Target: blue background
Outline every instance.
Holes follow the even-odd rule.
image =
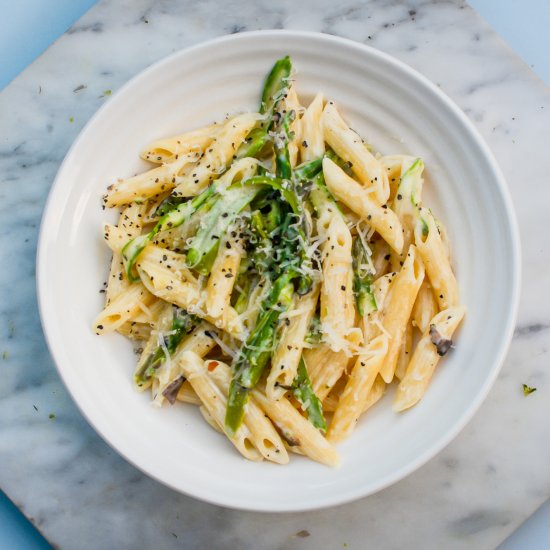
[[[46,49],[94,4],[97,0],[18,0],[14,1],[0,0],[1,13],[0,24],[0,91]],[[508,45],[550,86],[550,0],[469,0],[470,5],[501,35]],[[0,549],[51,550],[50,545],[0,490]],[[501,546],[499,550],[534,550],[550,548],[550,500],[537,512]]]

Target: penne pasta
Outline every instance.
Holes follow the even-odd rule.
[[[382,377],[386,383],[392,382],[407,324],[409,320],[416,297],[424,278],[424,266],[415,246],[410,245],[407,257],[401,270],[396,276],[386,299],[387,303],[382,318],[382,324],[390,339],[388,351],[381,372]]]
[[[142,284],[133,284],[116,296],[103,310],[96,318],[94,322],[94,326],[96,334],[104,334],[116,330],[127,322],[132,320],[141,310],[142,306],[146,307],[155,299]]]
[[[308,162],[322,157],[325,152],[325,148],[322,124],[321,120],[323,109],[323,95],[318,93],[305,111],[301,121],[301,126],[302,132],[300,144],[300,156],[302,162]]]
[[[344,351],[335,352],[323,345],[314,350],[306,350],[304,353],[304,358],[312,384],[314,392],[321,401],[329,394],[331,390],[341,377],[345,370],[350,360]]]
[[[259,388],[252,391],[254,398],[270,419],[287,444],[289,449],[293,452],[299,451],[310,458],[327,466],[336,467],[340,465],[340,459],[336,451],[333,447],[310,422],[297,411],[285,397],[276,401],[270,400]]]
[[[325,341],[333,351],[349,350],[350,343],[357,343],[354,332],[355,311],[353,289],[352,254],[351,255],[352,241],[351,234],[345,222],[337,211],[326,214],[326,221],[320,218],[318,227],[324,234],[324,242],[321,249],[322,261],[322,281],[320,299],[320,311],[321,323]]]
[[[366,401],[385,358],[388,348],[388,336],[381,334],[370,342],[357,357],[344,390],[340,398],[326,437],[332,442],[337,442],[350,435],[364,409]]]
[[[412,314],[412,322],[423,334],[428,326],[430,321],[438,311],[438,305],[434,295],[434,293],[428,280],[425,278],[422,284],[414,304]]]
[[[175,197],[189,197],[198,195],[203,190],[220,174],[226,171],[232,162],[239,148],[257,122],[259,116],[251,112],[233,117],[227,121],[212,142],[204,154],[197,163],[188,169],[182,175],[173,192]]]
[[[368,193],[372,195],[372,201],[379,205],[386,204],[389,198],[389,185],[386,173],[382,165],[370,152],[364,145],[359,135],[348,127],[339,114],[333,102],[329,101],[323,110],[322,123],[324,138],[327,144],[344,160],[350,163],[352,171],[363,185]]]
[[[369,343],[373,339],[385,330],[382,324],[383,316],[387,303],[386,299],[391,285],[396,275],[392,273],[383,276],[374,281],[372,287],[373,295],[377,306],[376,310],[368,312],[362,319],[362,327],[365,343]]]
[[[429,210],[422,208],[420,212],[419,219],[415,227],[414,234],[415,242],[426,269],[427,274],[437,300],[440,310],[459,305],[459,294],[457,282],[449,262],[447,251],[441,237],[434,218]]]
[[[298,156],[300,149],[299,145],[302,139],[302,123],[301,116],[304,110],[300,103],[297,95],[294,86],[291,86],[288,91],[284,104],[287,111],[294,111],[294,121],[290,124],[290,129],[292,133],[292,137],[288,144],[289,158],[292,169],[297,166]]]
[[[196,279],[190,274],[182,260],[176,262],[178,254],[172,253],[170,259],[164,249],[149,244],[141,254],[136,265],[144,286],[154,295],[168,302],[176,305],[207,320],[219,328],[226,330],[231,334],[237,337],[241,336],[243,332],[243,327],[238,315],[233,308],[228,307],[220,318],[214,318],[202,309],[203,293]],[[167,260],[162,259],[167,256]]]
[[[253,443],[265,459],[281,464],[287,464],[289,460],[288,454],[281,438],[271,422],[266,416],[264,412],[258,405],[254,397],[252,397],[247,404],[247,415],[244,422],[251,432]],[[211,361],[206,363],[207,369],[224,393],[228,395],[232,375],[228,366],[222,362],[216,361]]]
[[[176,155],[184,155],[190,153],[197,153],[202,154],[223,127],[223,125],[217,124],[213,124],[208,126],[169,138],[164,138],[153,142],[147,145],[140,153],[140,158],[156,164],[164,164],[169,163],[175,159]]]
[[[380,206],[372,200],[367,190],[349,176],[329,158],[324,158],[323,163],[323,171],[327,187],[336,198],[356,213],[380,234],[380,235],[399,255],[403,249],[403,233],[401,223],[395,213],[385,205]]]
[[[452,345],[452,335],[460,323],[465,313],[465,309],[462,305],[439,312],[430,322],[429,328],[425,331],[414,352],[406,372],[397,389],[393,405],[393,411],[400,412],[415,405],[424,395],[433,375],[435,369],[441,357],[445,355]]]
[[[157,196],[161,193],[172,190],[176,186],[178,181],[182,178],[185,171],[191,165],[195,165],[200,157],[200,153],[196,152],[192,152],[184,155],[177,156],[169,163],[152,169],[147,172],[125,179],[119,180],[108,188],[108,192],[105,201],[106,206],[110,207],[122,205],[137,201],[143,201]]]
[[[142,216],[144,209],[142,205],[132,204],[122,209],[117,226],[105,226],[104,236],[105,240],[113,252],[110,270],[105,291],[105,302],[108,306],[113,299],[129,288],[129,284],[125,276],[123,266],[122,259],[120,253],[122,248],[121,239],[130,239],[139,235],[142,228]]]
[[[209,414],[231,442],[241,454],[250,460],[262,460],[262,456],[253,444],[252,439],[252,435],[247,426],[243,424],[235,435],[230,435],[228,431],[224,428],[224,419],[227,406],[227,398],[209,374],[204,362],[199,356],[190,351],[186,351],[179,356],[177,363],[183,374],[187,379],[205,407]]]
[[[400,350],[398,355],[395,373],[395,377],[400,380],[402,379],[405,373],[412,354],[413,332],[413,327],[412,322],[408,322],[404,334],[403,339]]]
[[[380,400],[384,394],[386,385],[380,375],[378,375],[375,380],[371,389],[364,403],[363,412],[364,413]],[[323,409],[325,413],[334,412],[338,406],[339,394],[335,395],[332,391],[325,399],[323,402]]]
[[[212,267],[206,290],[207,294],[206,303],[206,310],[209,316],[214,319],[223,318],[225,311],[231,308],[230,302],[231,296],[239,268],[240,263],[244,253],[240,240],[233,238],[229,233],[221,240],[219,251]]]

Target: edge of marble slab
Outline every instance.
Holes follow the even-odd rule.
[[[550,89],[533,71],[526,62],[515,53],[512,49],[490,26],[484,18],[468,5],[468,7],[475,15],[479,21],[493,36],[499,43],[498,47],[506,51],[510,63],[514,63],[523,72],[526,79],[528,78],[533,85],[541,87],[546,91],[550,91]],[[80,18],[62,35],[56,40],[34,61],[0,92],[0,103],[6,94],[2,93],[17,85],[19,81],[27,76],[41,59],[50,49],[54,45],[68,33],[72,29],[79,26],[90,14],[94,12],[98,5],[91,8]],[[47,538],[45,534],[32,516],[27,516],[22,505],[13,500],[7,495],[43,536]],[[526,513],[524,517],[513,530],[509,531],[502,540],[503,540],[526,519],[536,511],[536,508]],[[146,67],[129,76],[127,81]],[[228,34],[223,32],[214,36],[222,36]],[[476,127],[478,126],[475,121],[469,116]],[[161,56],[153,63],[165,57]],[[547,497],[550,497],[550,488]],[[101,106],[97,104],[97,109]],[[540,505],[545,501],[541,501]]]

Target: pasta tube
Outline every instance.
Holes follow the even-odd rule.
[[[425,265],[427,274],[434,291],[438,303],[441,310],[459,305],[459,294],[457,282],[451,267],[445,247],[433,216],[429,210],[422,208],[420,212],[419,220],[415,226],[414,235],[418,251]]]
[[[350,163],[351,168],[368,192],[372,194],[372,201],[379,206],[387,203],[389,196],[389,185],[386,172],[381,164],[364,145],[359,135],[348,127],[341,117],[332,101],[325,106],[322,117],[322,125],[325,140],[338,156]]]
[[[209,374],[204,362],[199,356],[192,352],[187,351],[178,356],[178,366],[191,385],[210,415],[232,443],[242,455],[251,460],[262,460],[262,456],[253,443],[253,437],[249,429],[245,424],[241,425],[235,434],[229,434],[224,428],[224,420],[227,403],[226,395],[221,390]]]
[[[196,164],[186,170],[173,192],[173,196],[186,197],[195,196],[202,192],[209,184],[228,168],[241,145],[258,121],[258,115],[253,113],[246,113],[234,117],[226,122],[205,153]]]
[[[440,358],[446,354],[452,345],[451,337],[465,314],[465,309],[462,305],[439,312],[431,321],[429,327],[424,333],[415,350],[406,372],[397,389],[392,409],[397,412],[402,411],[415,405],[423,396],[432,377]]]
[[[401,223],[395,213],[385,205],[381,206],[372,200],[368,191],[344,172],[338,165],[327,157],[323,161],[323,171],[328,189],[338,199],[356,213],[379,233],[386,242],[399,254],[403,249],[403,235]]]
[[[285,397],[275,401],[271,400],[260,389],[256,389],[251,393],[259,405],[269,417],[275,427],[287,444],[290,450],[294,452],[298,450],[313,460],[332,467],[339,467],[340,461],[339,456],[333,447],[310,422],[301,415],[290,403]]]
[[[386,299],[388,302],[384,312],[382,322],[384,329],[390,337],[388,352],[381,372],[382,377],[386,383],[391,382],[394,375],[407,324],[417,295],[424,278],[424,266],[415,246],[411,245],[402,269],[396,276]]]
[[[359,417],[362,413],[369,393],[380,370],[388,349],[388,338],[386,334],[381,334],[365,346],[364,350],[358,355],[345,388],[340,398],[326,437],[332,442],[337,442],[348,436],[353,430]]]
[[[306,110],[301,120],[302,129],[302,133],[300,145],[300,154],[302,162],[314,161],[324,155],[325,149],[323,131],[321,121],[321,117],[323,110],[323,95],[319,92]]]

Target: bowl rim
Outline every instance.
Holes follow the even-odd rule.
[[[140,471],[173,490],[212,504],[238,510],[265,512],[291,512],[323,509],[353,501],[376,493],[394,484],[425,464],[451,442],[472,418],[487,396],[501,369],[512,339],[518,313],[521,283],[521,253],[518,223],[509,189],[503,174],[491,150],[473,123],[459,107],[438,87],[420,72],[391,55],[366,44],[342,37],[320,32],[281,29],[283,30],[257,30],[216,37],[181,49],[156,61],[126,81],[90,118],[81,130],[64,157],[48,193],[40,225],[36,258],[36,285],[38,305],[41,323],[47,346],[63,384],[82,415],[107,445]],[[64,373],[62,351],[63,343],[56,340],[48,327],[49,307],[46,284],[48,263],[45,249],[55,222],[55,203],[64,173],[81,141],[114,98],[124,94],[131,87],[154,71],[181,56],[229,42],[279,36],[323,41],[327,44],[339,44],[355,50],[358,55],[369,55],[406,73],[436,96],[458,120],[486,161],[492,173],[502,200],[506,220],[510,234],[510,253],[512,267],[508,314],[498,350],[485,380],[468,406],[445,433],[409,463],[367,488],[358,488],[317,503],[288,502],[285,506],[266,503],[260,507],[193,487],[186,491],[156,474],[148,471],[146,464],[141,464],[124,448],[117,446],[116,439],[99,427],[94,420],[93,411],[85,410],[78,398],[80,391],[71,385],[70,381]]]

